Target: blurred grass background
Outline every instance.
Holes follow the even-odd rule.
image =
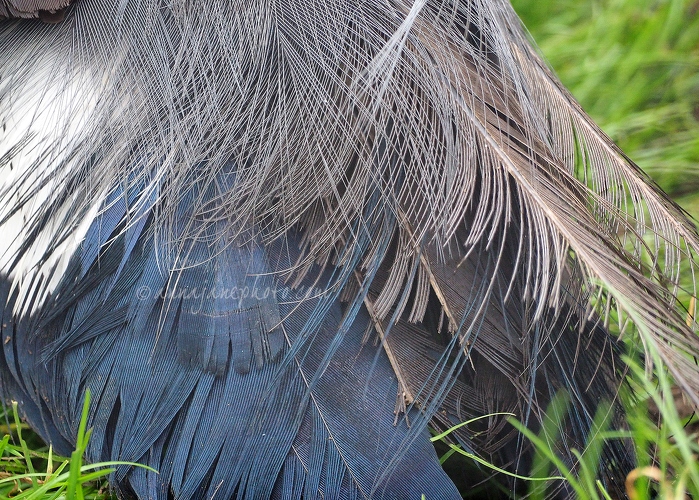
[[[512,4],[549,63],[586,111],[621,148],[666,191],[697,220],[699,216],[699,0],[512,0]]]

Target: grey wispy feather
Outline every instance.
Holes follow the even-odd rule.
[[[27,2],[0,0],[0,17],[66,17],[55,26],[24,19],[0,23],[0,302],[3,306],[0,375],[3,398],[17,400],[31,425],[64,454],[73,448],[84,390],[92,390],[90,460],[117,459],[148,463],[160,473],[122,467],[111,478],[119,493],[144,498],[366,498],[459,498],[428,441],[427,424],[442,430],[468,418],[490,415],[452,438],[501,467],[526,474],[530,451],[498,412],[511,412],[535,430],[552,395],[564,388],[573,398],[563,425],[560,454],[574,464],[571,448],[582,448],[599,400],[613,400],[622,376],[618,341],[605,330],[609,316],[642,324],[680,386],[699,405],[698,340],[678,300],[681,272],[691,288],[699,240],[692,223],[591,121],[533,50],[517,17],[505,0],[325,0],[79,1]],[[605,480],[619,487],[632,457],[619,443],[607,446]]]

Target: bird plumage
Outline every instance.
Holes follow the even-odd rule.
[[[532,49],[514,12],[506,1],[236,1],[168,2],[83,0],[70,7],[59,25],[17,21],[0,24],[0,169],[0,226],[9,237],[0,252],[3,355],[0,364],[3,398],[17,400],[30,423],[62,452],[71,450],[85,389],[92,391],[90,460],[115,459],[147,463],[160,474],[122,466],[111,479],[118,491],[144,498],[256,498],[459,497],[428,442],[427,424],[443,429],[471,417],[493,414],[476,434],[463,430],[454,435],[461,444],[516,472],[526,465],[527,447],[496,412],[511,412],[536,429],[550,400],[561,388],[572,394],[561,454],[572,463],[571,447],[582,447],[600,399],[613,400],[620,381],[619,346],[604,328],[610,308],[653,331],[652,338],[679,384],[699,403],[699,373],[690,356],[699,346],[679,307],[680,266],[692,268],[699,238],[683,213],[592,123]],[[623,470],[631,459],[622,444],[607,447],[608,460]]]
[[[2,0],[0,3],[0,20],[16,18],[40,19],[44,22],[53,23],[63,20],[66,8],[70,5],[71,0]]]

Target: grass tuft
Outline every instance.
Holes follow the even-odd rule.
[[[16,402],[12,402],[12,415],[14,423],[8,426],[8,431],[0,441],[0,459],[2,463],[0,475],[0,499],[47,500],[61,499],[76,500],[103,500],[114,498],[107,485],[107,477],[113,472],[116,465],[132,465],[154,470],[143,465],[120,461],[113,461],[84,465],[82,458],[89,442],[92,429],[87,429],[87,421],[90,398],[90,394],[88,390],[85,395],[83,408],[76,441],[77,445],[70,458],[55,455],[51,447],[41,446],[37,438],[19,416]],[[31,448],[22,431],[28,431],[36,449]]]

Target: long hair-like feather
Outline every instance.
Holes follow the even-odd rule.
[[[698,340],[677,299],[682,268],[692,277],[699,239],[691,222],[588,118],[531,47],[514,12],[505,0],[120,1],[82,0],[74,3],[0,1],[0,17],[65,17],[62,22],[7,21],[0,25],[0,226],[5,236],[0,252],[3,355],[0,364],[3,398],[17,400],[30,423],[60,450],[68,451],[75,436],[84,391],[92,390],[90,459],[140,460],[161,473],[120,467],[111,479],[118,491],[142,497],[338,498],[415,496],[458,497],[427,440],[426,424],[442,429],[469,418],[490,414],[477,433],[459,432],[454,439],[504,468],[521,472],[527,461],[527,447],[496,412],[511,412],[536,429],[547,405],[560,389],[571,395],[561,454],[573,464],[570,448],[584,445],[599,399],[613,400],[622,376],[617,342],[605,330],[611,309],[644,327],[678,383],[699,404]],[[609,482],[617,481],[631,458],[622,445],[608,446]]]

